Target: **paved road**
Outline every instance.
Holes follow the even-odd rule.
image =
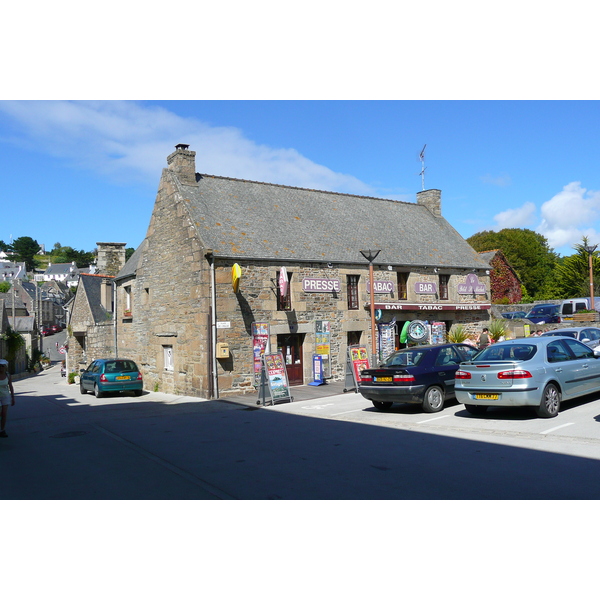
[[[251,402],[206,401],[157,393],[98,399],[90,395],[81,396],[76,386],[68,386],[56,367],[32,378],[16,382],[17,406],[10,408],[7,439],[0,440],[0,499],[600,499],[600,401],[593,399],[570,404],[556,419],[542,420],[525,411],[496,409],[483,418],[470,416],[455,402],[436,415],[423,414],[416,406],[403,405],[388,413],[378,413],[360,394],[349,393],[262,408]]]

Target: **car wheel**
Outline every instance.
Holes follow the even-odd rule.
[[[391,408],[393,404],[392,402],[372,401],[372,402],[374,406],[377,410],[385,411],[389,411]]]
[[[87,390],[84,387],[82,382],[80,382],[80,393],[83,395],[87,394]]]
[[[465,409],[471,414],[475,415],[479,415],[483,414],[487,411],[488,407],[484,405],[475,405],[465,404]]]
[[[143,391],[144,390],[134,390],[134,395],[137,396],[141,396]]]
[[[432,386],[427,389],[425,393],[424,398],[422,405],[425,412],[431,413],[438,412],[442,410],[444,405],[444,392],[442,388],[438,386]]]
[[[100,392],[100,391],[97,384],[95,384],[94,387],[94,394],[96,398],[101,398],[102,396],[102,392]]]
[[[551,418],[557,416],[560,408],[561,397],[561,393],[558,387],[554,384],[550,383],[544,389],[539,407],[536,408],[537,415],[542,418]]]

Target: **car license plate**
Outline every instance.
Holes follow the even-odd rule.
[[[128,376],[118,376],[114,379],[119,380],[128,380],[131,378]]]
[[[374,382],[384,382],[388,383],[392,382],[392,377],[374,377]]]
[[[474,399],[485,400],[496,400],[500,397],[499,396],[498,394],[476,394]]]

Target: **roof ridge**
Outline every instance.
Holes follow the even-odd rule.
[[[109,278],[113,278],[116,276],[110,275],[98,274],[84,273],[80,273],[80,277],[90,277]]]
[[[418,205],[417,203],[387,198],[339,192],[328,190],[323,190],[311,188],[306,188],[295,186],[251,180],[222,176],[206,174],[196,173],[200,178],[207,177],[244,183],[251,183],[261,185],[269,186],[313,192],[358,198],[378,200],[396,203],[406,204],[414,206]]]

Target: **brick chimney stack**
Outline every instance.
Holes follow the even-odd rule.
[[[441,217],[441,191],[437,189],[431,189],[429,190],[425,190],[417,193],[417,204],[422,205],[429,209],[432,214],[437,217]]]
[[[192,185],[196,186],[195,155],[196,155],[195,151],[188,151],[189,145],[185,144],[177,144],[175,147],[175,151],[167,157],[168,169],[176,174],[183,185]]]

